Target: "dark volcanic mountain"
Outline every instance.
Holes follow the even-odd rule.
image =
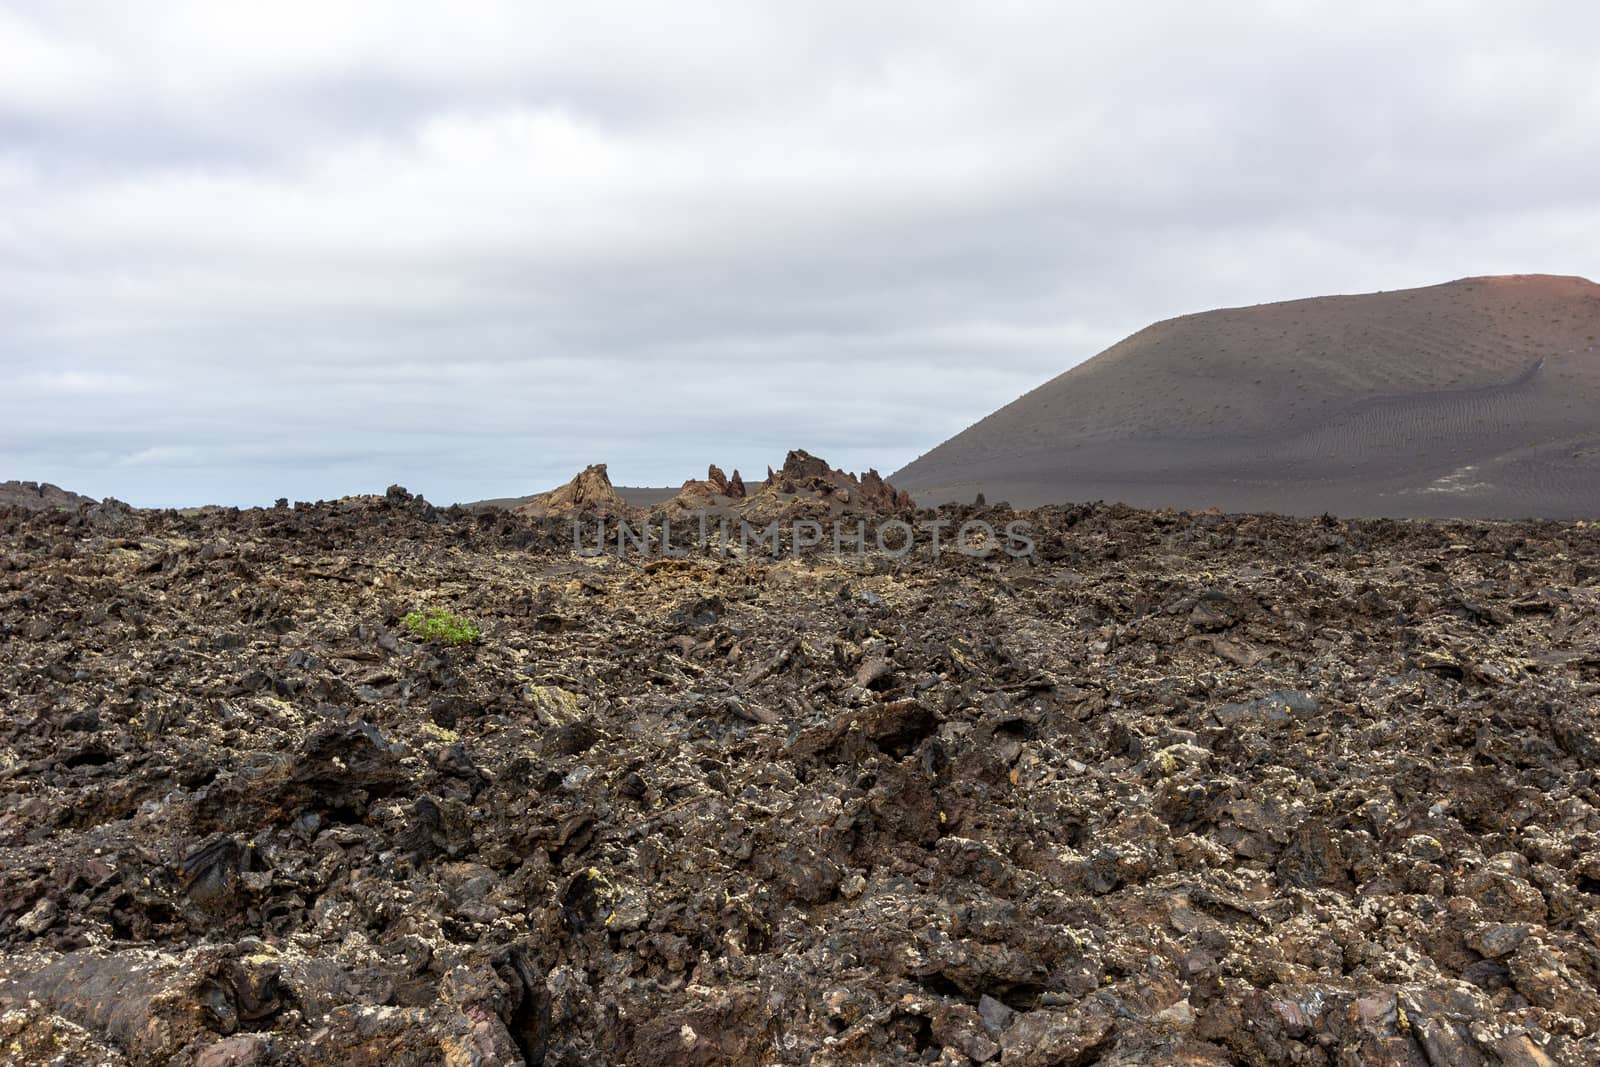
[[[1579,517],[1600,514],[1600,287],[1583,278],[1531,275],[1471,278],[1422,289],[1309,299],[1214,311],[1157,322],[1009,404],[891,476],[925,505],[985,495],[1024,506],[1069,500],[1119,500],[1143,506],[1384,516]]]

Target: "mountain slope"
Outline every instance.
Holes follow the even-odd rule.
[[[1000,409],[891,476],[925,505],[986,495],[1021,505],[1084,499],[1116,499],[1143,506],[1400,516],[1575,517],[1600,515],[1600,287],[1580,277],[1523,275],[1466,279],[1421,289],[1309,299],[1214,311],[1157,322]]]

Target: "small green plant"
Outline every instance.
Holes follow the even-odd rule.
[[[481,634],[475,623],[468,619],[456,616],[442,609],[433,609],[425,613],[413,611],[402,618],[401,623],[417,637],[424,640],[438,640],[448,645],[460,645],[474,643]]]

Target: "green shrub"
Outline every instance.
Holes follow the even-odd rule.
[[[473,644],[481,634],[475,623],[468,619],[456,616],[442,609],[433,609],[425,613],[413,611],[402,618],[401,623],[417,637],[424,640],[438,640],[449,645]]]

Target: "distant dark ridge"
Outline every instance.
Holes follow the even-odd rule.
[[[11,480],[0,483],[0,507],[15,506],[35,510],[43,510],[53,508],[72,508],[84,504],[98,503],[94,498],[66,490],[50,483]]]

